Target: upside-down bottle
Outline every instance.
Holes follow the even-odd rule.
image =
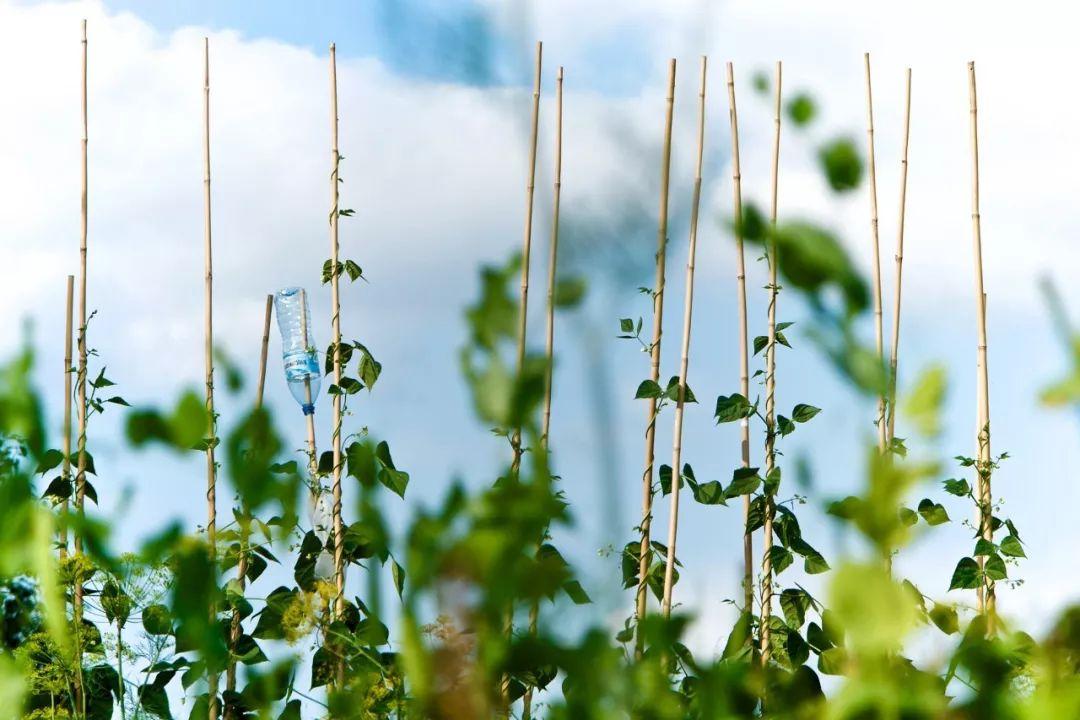
[[[311,329],[310,314],[305,290],[298,287],[287,287],[275,292],[275,311],[282,339],[282,354],[285,377],[291,393],[301,406],[305,415],[313,414],[315,400],[318,396],[321,378],[317,352]]]

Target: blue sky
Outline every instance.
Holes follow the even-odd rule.
[[[1056,572],[1072,561],[1072,512],[1080,493],[1070,470],[1080,458],[1075,418],[1038,408],[1037,391],[1067,368],[1035,286],[1045,272],[1059,278],[1068,304],[1076,304],[1068,270],[1080,264],[1066,163],[1080,147],[1043,107],[1057,86],[1040,69],[1066,60],[1073,40],[1049,5],[1035,7],[1021,24],[1006,13],[987,12],[977,33],[962,10],[919,3],[901,13],[832,2],[810,11],[798,3],[626,3],[617,11],[598,3],[319,3],[315,12],[284,2],[6,4],[0,0],[0,66],[15,67],[30,52],[41,61],[10,77],[11,112],[0,119],[0,190],[11,201],[0,205],[0,297],[11,316],[32,318],[42,363],[39,376],[54,420],[58,418],[62,286],[77,259],[77,22],[88,15],[91,29],[91,306],[102,310],[91,335],[124,395],[135,404],[165,401],[201,374],[200,43],[210,34],[213,81],[217,337],[241,367],[255,369],[264,293],[291,283],[310,286],[315,317],[330,317],[316,274],[326,253],[326,45],[338,43],[346,203],[358,211],[342,228],[343,255],[358,259],[371,283],[345,289],[344,332],[367,343],[387,368],[378,388],[358,402],[355,423],[390,441],[398,464],[412,473],[408,502],[386,508],[399,523],[415,504],[435,503],[452,477],[483,485],[505,458],[505,448],[474,420],[457,370],[463,307],[476,295],[479,263],[503,260],[519,247],[524,190],[529,65],[535,38],[546,42],[533,281],[542,283],[550,204],[550,91],[555,65],[567,66],[567,135],[563,201],[566,271],[585,272],[594,281],[586,310],[560,319],[552,447],[578,522],[558,538],[586,572],[586,587],[601,600],[595,618],[629,598],[602,592],[619,567],[605,548],[628,539],[637,514],[643,408],[631,396],[647,370],[643,356],[614,339],[617,318],[647,313],[634,287],[650,281],[664,76],[669,55],[680,58],[664,374],[677,368],[691,165],[693,78],[702,51],[712,59],[705,187],[690,382],[704,402],[688,411],[684,456],[701,478],[727,480],[738,461],[737,429],[711,423],[712,399],[736,389],[734,250],[721,222],[730,208],[729,153],[721,63],[730,57],[738,70],[745,193],[762,200],[768,186],[769,110],[750,90],[750,73],[783,56],[787,89],[808,89],[821,101],[822,123],[808,135],[785,129],[781,167],[781,216],[809,216],[839,231],[864,271],[869,269],[867,197],[832,198],[815,170],[815,144],[839,133],[863,139],[862,51],[874,52],[883,268],[890,297],[899,151],[900,79],[908,63],[915,72],[901,360],[902,382],[933,361],[947,365],[951,382],[942,455],[973,453],[975,343],[968,198],[966,59],[979,61],[983,156],[983,225],[990,313],[990,363],[995,445],[1013,454],[997,485],[1030,546],[1021,589],[1001,593],[1001,608],[1043,621],[1080,589],[1080,581]],[[812,541],[833,552],[850,544],[823,519],[821,502],[856,489],[874,408],[845,388],[795,325],[795,350],[780,353],[780,408],[809,401],[825,412],[791,439],[788,458],[806,454],[817,480],[804,516]],[[131,542],[173,516],[193,526],[202,520],[201,459],[120,452],[117,413],[94,428],[104,512],[116,518],[121,542]],[[679,594],[703,614],[695,645],[712,649],[729,616],[722,600],[737,594],[739,510],[686,505],[679,530],[686,568]],[[898,565],[929,594],[943,598],[952,566],[968,544],[962,503],[947,504],[955,522],[916,542]],[[280,377],[273,339],[266,396],[300,447],[303,423]],[[764,330],[764,269],[751,262],[751,333]],[[540,346],[542,293],[532,294],[530,337]],[[670,455],[670,417],[658,434],[657,459]],[[18,343],[16,322],[0,330],[0,351]],[[806,311],[784,297],[781,318],[802,321]],[[221,399],[225,424],[242,403]]]

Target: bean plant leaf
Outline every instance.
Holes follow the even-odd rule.
[[[722,423],[731,422],[749,417],[753,412],[753,407],[747,398],[740,394],[736,393],[729,396],[719,396],[716,403],[715,416],[718,423]]]
[[[1004,561],[1001,556],[995,553],[988,556],[985,561],[984,568],[984,572],[987,578],[996,581],[1007,580],[1007,570]]]
[[[797,404],[792,411],[792,417],[796,422],[803,423],[807,422],[821,412],[821,409],[811,405],[805,404]]]
[[[929,525],[934,526],[942,524],[951,521],[944,507],[928,498],[924,498],[919,504],[918,508],[918,512]]]
[[[958,614],[954,606],[940,603],[935,603],[929,613],[930,620],[945,634],[953,634],[959,631],[959,625]]]
[[[1019,538],[1015,535],[1010,534],[1001,541],[1000,548],[1001,553],[1006,556],[1022,558],[1026,556]]]
[[[637,390],[635,395],[635,399],[642,399],[659,398],[663,396],[664,392],[658,383],[650,379],[642,381]]]
[[[954,571],[950,584],[949,590],[962,589],[974,589],[978,587],[980,573],[978,563],[973,559],[969,557],[964,557],[958,563]]]
[[[969,496],[971,489],[966,479],[948,479],[943,482],[945,491],[955,496],[962,497]]]

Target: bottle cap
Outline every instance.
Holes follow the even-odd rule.
[[[303,415],[313,415],[314,411],[314,403],[304,403],[302,405]]]

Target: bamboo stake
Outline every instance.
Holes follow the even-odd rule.
[[[739,324],[740,392],[745,397],[749,397],[749,364],[744,244],[742,225],[741,173],[737,113],[733,67],[732,62],[727,62],[727,78],[732,144],[732,164],[735,228],[737,251],[737,275]],[[743,584],[744,594],[744,610],[749,613],[753,605],[753,534],[746,531],[750,512],[750,495],[743,495],[743,544],[744,566]],[[742,467],[750,467],[750,445],[749,420],[744,418],[741,422]]]
[[[870,53],[864,53],[867,107],[868,174],[869,180],[871,215],[871,235],[873,252],[874,316],[876,350],[880,367],[884,370],[885,366],[883,331],[883,313],[877,190],[872,90],[870,60]],[[879,452],[883,454],[887,451],[888,445],[886,413],[887,384],[879,394],[876,425],[877,424]]]
[[[87,370],[87,246],[88,224],[88,131],[87,71],[88,62],[87,21],[82,19],[82,71],[81,84],[82,96],[81,180],[80,267],[79,304],[80,321],[78,339],[79,364],[77,381],[78,403],[78,424],[76,488],[76,512],[81,522],[85,515],[85,505],[87,418],[86,386]],[[81,573],[77,573],[73,596],[73,611],[76,658],[76,704],[85,716],[85,695],[83,691],[82,656],[82,625],[84,588]],[[74,535],[74,552],[77,557],[81,557],[83,549],[81,530]]]
[[[62,475],[65,486],[70,486],[71,478],[71,464],[72,400],[72,344],[73,322],[73,296],[74,276],[68,275],[66,282],[66,316],[64,350],[64,398],[62,450],[63,454]],[[67,514],[69,509],[69,500],[66,496],[61,504],[60,555],[61,560],[66,559],[68,552]]]
[[[333,359],[334,383],[340,386],[342,370],[339,348],[341,342],[339,280],[337,269],[339,253],[339,194],[338,185],[340,157],[338,146],[338,113],[336,59],[336,46],[332,43],[329,48],[330,64],[331,128],[332,145],[331,150],[332,171],[331,176],[331,206],[330,231],[332,267],[331,282],[332,325],[334,354]],[[332,395],[333,424],[332,447],[334,460],[333,475],[333,518],[335,551],[334,555],[336,598],[334,609],[334,618],[340,617],[344,610],[344,553],[343,540],[341,470],[342,459],[341,436],[342,412],[340,395]]]
[[[974,62],[968,62],[971,146],[972,152],[972,215],[978,336],[977,359],[979,404],[977,445],[978,449],[977,477],[980,512],[980,533],[983,539],[993,542],[992,516],[990,424],[986,318],[986,295],[984,291],[979,194],[979,168],[976,76]],[[980,611],[986,616],[988,633],[993,633],[996,609],[994,580],[985,578]]]
[[[781,120],[782,63],[777,60],[774,117],[774,138],[772,159],[770,233],[769,245],[770,299],[768,311],[768,333],[766,383],[766,438],[765,459],[766,479],[775,467],[775,432],[776,313],[778,290],[777,270],[778,266],[776,231],[778,207],[778,178]],[[771,631],[770,624],[772,596],[772,564],[770,554],[773,544],[773,525],[775,506],[773,499],[766,490],[765,498],[763,562],[761,628],[761,639],[760,650],[762,667],[767,667],[771,654]]]
[[[262,409],[273,304],[273,295],[267,295],[265,307],[258,380],[256,391],[255,408],[256,412]],[[247,543],[249,532],[247,528],[243,526],[240,553],[237,566],[237,580],[242,592],[246,586],[246,575],[248,568],[248,550]],[[231,621],[230,632],[230,644],[235,654],[242,632],[240,610],[234,610]],[[226,679],[226,689],[231,692],[236,690],[236,661],[231,657],[228,664]],[[226,719],[233,717],[232,707],[227,707],[225,714]],[[246,522],[246,507],[243,513]]]
[[[653,330],[650,348],[651,380],[658,383],[662,327],[666,253],[674,94],[675,86],[676,62],[673,57],[669,63],[661,173],[659,220],[657,237],[656,274],[653,292]],[[642,483],[643,498],[639,560],[639,581],[636,597],[636,618],[637,622],[635,656],[640,659],[644,653],[644,637],[641,632],[641,623],[647,612],[647,583],[651,554],[652,490],[655,442],[657,399],[651,397],[647,402],[647,426],[645,436],[645,456]]]
[[[550,425],[552,389],[554,328],[554,306],[559,228],[560,199],[561,195],[563,84],[564,69],[559,67],[556,80],[556,125],[553,200],[553,215],[548,264],[547,311],[546,334],[546,360],[545,399],[541,440],[545,451],[548,445]]]
[[[517,355],[517,369],[519,377],[523,369],[526,349],[527,309],[535,184],[535,179],[542,58],[542,41],[536,43],[535,67],[530,142],[529,171],[526,192],[526,212],[522,256]],[[521,447],[521,427],[514,429],[512,440],[513,456],[512,471],[516,473],[519,468],[523,451]]]
[[[338,143],[338,107],[336,61],[336,46],[333,42],[329,46],[331,114],[331,201],[330,230],[332,273],[331,284],[333,368],[335,385],[341,386],[342,366],[339,347],[341,342],[339,279],[338,267],[339,247],[339,177],[340,157]],[[342,421],[342,403],[340,394],[334,394],[332,398],[333,426],[332,438],[333,468],[332,492],[333,496],[332,514],[334,542],[334,575],[336,594],[332,615],[335,620],[341,617],[345,610],[345,595],[344,534],[342,518],[342,488],[341,483],[342,455],[341,439]],[[336,680],[339,687],[344,683],[344,656],[339,653],[336,664]]]
[[[691,333],[694,279],[694,265],[696,256],[697,232],[702,180],[703,150],[704,142],[707,57],[702,55],[700,87],[697,160],[691,212],[684,309],[683,331],[678,396],[675,409],[672,460],[672,480],[668,534],[667,554],[665,568],[662,608],[665,617],[669,617],[671,612],[677,537],[683,419],[687,386],[688,366]]]
[[[541,441],[542,449],[546,454],[548,449],[552,398],[555,295],[561,188],[562,160],[562,133],[563,85],[564,69],[559,67],[556,79],[556,120],[552,230],[549,250],[546,325],[546,345],[545,354],[546,362],[545,395]],[[530,720],[532,716],[532,706],[533,688],[529,686],[524,693],[523,702],[522,720]],[[529,634],[535,636],[538,626],[539,603],[535,600],[530,608],[529,625]]]
[[[905,79],[905,114],[901,171],[897,249],[895,257],[896,270],[894,294],[892,346],[889,369],[889,389],[887,435],[887,440],[890,445],[894,437],[898,355],[901,309],[902,273],[908,167],[908,153],[910,129],[911,79],[911,69],[907,68]]]
[[[535,191],[535,179],[542,63],[542,42],[536,42],[534,82],[531,121],[529,165],[526,193],[526,211],[523,241],[516,364],[518,379],[523,372],[526,350],[527,311],[534,199]],[[513,429],[511,439],[512,453],[511,473],[515,475],[519,472],[523,450],[521,446],[521,426]],[[509,676],[504,676],[500,682],[501,710],[504,715],[509,715]],[[508,638],[513,633],[513,608],[508,608],[505,623],[505,630]]]
[[[307,439],[309,458],[309,469],[312,485],[311,489],[313,502],[317,502],[320,491],[318,479],[318,460],[315,433],[314,417],[313,411],[309,413],[305,412],[307,431]],[[310,346],[310,340],[308,334],[308,309],[306,297],[306,290],[300,288],[300,303],[301,333],[306,350]],[[305,378],[305,405],[313,408],[313,397],[310,378]]]
[[[264,391],[268,353],[268,346],[271,330],[271,319],[273,308],[273,294],[268,294],[266,298],[264,317],[264,328],[261,346],[261,350],[258,381],[255,405],[256,409],[261,409],[263,404]]]
[[[212,231],[211,212],[210,120],[210,98],[208,38],[204,38],[204,105],[203,122],[204,198],[205,308],[204,321],[205,341],[204,346],[206,409],[208,417],[206,457],[207,487],[207,535],[210,558],[212,567],[216,566],[216,467],[215,453],[216,425],[214,403],[213,331],[212,327],[213,315]],[[208,666],[208,715],[210,720],[216,720],[219,714],[217,691],[218,687],[218,674]],[[216,602],[211,601],[210,608],[211,621],[216,620],[217,614]]]

